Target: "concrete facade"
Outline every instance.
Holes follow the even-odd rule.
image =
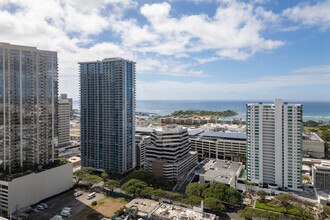
[[[190,169],[196,165],[198,161],[197,156],[197,152],[193,151],[190,151],[190,146],[187,129],[180,126],[169,126],[167,127],[161,127],[154,129],[151,135],[151,144],[146,146],[146,160],[144,168],[147,171],[157,176],[163,176],[170,179],[176,180],[183,179],[190,170]]]
[[[151,142],[151,137],[149,136],[141,135],[137,134],[135,135],[136,147],[136,165],[137,167],[141,167],[145,165],[144,164],[146,160],[146,146],[150,144]]]
[[[63,147],[67,146],[71,144],[70,139],[70,103],[68,100],[64,99],[60,99],[58,103],[58,147]]]
[[[212,132],[208,131],[204,132],[200,132],[200,133],[192,131],[193,132],[189,132],[189,137],[191,145],[191,149],[198,152],[198,159],[201,160],[208,158],[226,160],[237,161],[242,162],[240,161],[245,161],[246,151],[246,135],[244,134],[229,133],[217,132]]]
[[[314,165],[312,169],[312,176],[314,187],[323,191],[327,191],[329,194],[330,190],[330,164],[323,164],[319,165]]]
[[[67,164],[47,170],[38,173],[34,173],[20,177],[16,178],[9,182],[5,181],[0,181],[0,209],[3,214],[9,213],[7,214],[13,213],[21,209],[36,203],[40,202],[42,200],[60,193],[67,190],[71,188],[73,184],[72,163],[67,163]]]

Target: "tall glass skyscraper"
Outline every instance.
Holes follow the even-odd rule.
[[[0,165],[1,169],[10,173],[17,170],[37,164],[45,164],[56,159],[57,133],[58,80],[57,59],[57,52],[40,50],[34,47],[12,45],[7,43],[0,43]]]
[[[127,172],[135,167],[135,76],[135,62],[119,58],[108,58],[101,61],[85,62],[80,62],[80,90],[81,112],[81,152],[82,166],[90,166],[100,170],[114,169],[121,173]]]

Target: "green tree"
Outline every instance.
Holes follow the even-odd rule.
[[[91,186],[98,183],[102,181],[103,179],[100,177],[96,175],[89,175],[85,176],[82,180],[83,182],[87,184],[89,188],[93,187]]]
[[[113,179],[119,179],[123,176],[120,174],[119,174],[117,170],[113,169],[110,169],[105,171],[108,175],[108,178]]]
[[[182,195],[181,194],[168,191],[165,191],[164,193],[164,197],[168,199],[172,202],[173,200],[178,201],[182,199]]]
[[[95,171],[95,169],[91,167],[82,167],[82,168],[78,170],[73,173],[74,175],[75,177],[76,175],[76,185],[78,185],[81,180]]]
[[[226,201],[227,197],[226,195],[226,191],[229,187],[226,185],[221,183],[215,182],[209,188],[204,191],[203,196],[205,198],[211,198],[209,197],[215,198],[221,201]]]
[[[258,197],[259,195],[260,200],[264,202],[267,195],[267,193],[265,191],[261,190],[260,189],[257,193]]]
[[[103,171],[101,175],[104,180],[110,179],[109,178],[109,174],[105,171]]]
[[[158,190],[154,190],[153,195],[156,200],[157,200],[161,199],[164,195],[164,191],[161,189],[156,189]]]
[[[186,188],[185,192],[188,196],[192,196],[193,195],[198,197],[202,196],[203,192],[209,187],[209,183],[190,183]]]
[[[223,210],[225,210],[225,206],[223,205],[221,201],[215,198],[209,197],[211,198],[206,198],[204,201],[204,206],[215,212],[219,212]]]
[[[154,190],[154,188],[152,187],[147,187],[143,189],[140,194],[142,197],[151,198],[153,194]]]
[[[170,197],[172,200],[176,201],[180,201],[182,199],[182,195],[179,193],[172,193]]]
[[[241,203],[243,198],[242,197],[239,191],[234,188],[231,187],[226,190],[226,202],[233,204],[239,204]]]
[[[189,196],[189,197],[182,200],[183,203],[187,204],[196,205],[200,205],[202,200],[203,200],[203,198],[192,195],[193,196]]]
[[[319,123],[312,120],[307,120],[309,121],[303,122],[303,125],[306,127],[318,127],[319,125]]]
[[[125,191],[130,194],[133,194],[134,198],[136,195],[140,195],[143,190],[147,187],[147,184],[144,182],[136,179],[132,179],[122,185],[121,189]]]
[[[135,171],[130,173],[124,178],[124,182],[128,182],[129,180],[134,179],[138,180],[143,181],[148,184],[150,185],[152,181],[151,181],[153,177],[152,174],[151,174],[147,172],[142,170],[137,170],[139,171]]]
[[[111,191],[112,194],[113,190],[113,189],[120,186],[120,183],[118,181],[114,180],[110,180],[106,182],[103,184],[104,189],[105,187],[106,189]]]

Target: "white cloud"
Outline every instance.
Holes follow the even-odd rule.
[[[113,28],[121,37],[123,44],[131,46],[135,50],[142,53],[156,53],[169,56],[174,55],[200,52],[206,50],[219,50],[218,55],[224,54],[223,58],[228,58],[240,60],[245,59],[257,52],[271,51],[283,45],[284,42],[276,40],[265,39],[261,36],[260,32],[266,28],[266,24],[276,23],[280,19],[277,15],[260,7],[256,7],[252,4],[233,1],[224,1],[218,7],[216,13],[213,18],[205,14],[183,15],[178,18],[171,17],[171,5],[167,2],[152,4],[145,4],[140,9],[141,14],[148,20],[148,24],[141,26],[134,20],[118,20]],[[229,52],[236,52],[231,54],[240,56],[234,57],[229,55]]]
[[[309,72],[308,68],[306,73],[300,70],[295,74],[276,75],[250,79],[245,79],[239,82],[226,82],[222,81],[218,82],[208,82],[194,81],[190,82],[168,81],[160,81],[148,82],[138,81],[137,86],[137,98],[142,100],[151,99],[164,99],[183,100],[187,99],[202,100],[209,100],[213,99],[220,100],[228,99],[232,100],[253,99],[259,100],[270,99],[277,97],[283,96],[287,99],[297,99],[297,97],[301,97],[300,99],[308,98],[315,100],[314,94],[310,94],[310,90],[304,90],[298,96],[292,92],[295,88],[303,86],[324,85],[330,85],[330,71],[321,71],[315,78],[315,73]],[[318,100],[328,100],[328,95],[327,91],[319,90]],[[284,90],[289,88],[290,93],[282,92]]]
[[[263,32],[271,25],[277,25],[281,20],[280,16],[261,7],[259,0],[244,2],[224,0],[218,1],[216,12],[213,17],[202,13],[198,14],[182,15],[176,17],[172,16],[172,6],[168,3],[146,4],[138,9],[137,1],[131,0],[67,0],[1,0],[0,5],[0,41],[16,44],[35,46],[41,49],[48,49],[58,51],[60,80],[60,92],[67,92],[75,98],[78,98],[79,89],[78,84],[78,66],[77,62],[81,61],[101,59],[114,56],[120,56],[137,61],[137,74],[160,74],[181,77],[203,77],[208,75],[198,68],[198,64],[224,59],[245,60],[257,53],[262,53],[272,51],[282,46],[285,42],[263,37]],[[135,18],[125,16],[127,9],[133,9],[138,13],[146,18],[147,22],[143,24]],[[208,84],[200,82],[196,84],[188,83],[187,85],[206,88]],[[104,42],[97,42],[93,40],[101,35]],[[198,57],[200,53],[208,52],[206,57]],[[181,88],[173,88],[173,92]],[[219,85],[227,88],[225,84]],[[109,38],[105,37],[109,33]],[[175,83],[173,85],[182,86]]]
[[[316,66],[312,66],[299,69],[292,71],[292,73],[312,73],[316,74],[321,73],[330,73],[330,65],[320,65]]]
[[[284,10],[283,15],[287,17],[295,22],[300,23],[303,25],[310,26],[317,26],[321,28],[323,30],[330,28],[330,0],[324,0],[326,1],[322,1],[315,3],[317,4],[312,4],[302,3],[292,8],[287,8],[289,9]]]

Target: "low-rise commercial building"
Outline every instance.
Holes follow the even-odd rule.
[[[303,135],[303,153],[304,157],[319,158],[323,158],[325,157],[324,150],[324,141],[314,132],[304,132]]]
[[[149,172],[156,176],[162,176],[170,179],[177,180],[183,179],[186,175],[197,163],[197,152],[193,151],[190,151],[190,146],[188,133],[186,129],[180,126],[170,126],[166,127],[159,127],[154,129],[151,135],[151,144],[146,146],[146,160],[145,164],[144,169]]]
[[[237,162],[222,160],[212,160],[212,159],[205,163],[204,165],[201,169],[195,172],[196,173],[194,174],[199,176],[199,182],[202,183],[208,183],[212,184],[216,182],[222,183],[230,187],[236,188],[236,183],[239,176],[241,172],[244,167],[242,163],[241,162]]]
[[[127,209],[134,210],[132,214],[133,217],[135,218],[150,219],[152,215],[153,212],[160,206],[159,202],[152,200],[148,199],[136,198],[135,199],[131,201],[127,204],[125,206]]]
[[[313,183],[315,188],[330,192],[330,164],[323,164],[325,163],[318,165],[314,165],[312,171]]]
[[[198,152],[198,159],[201,160],[208,158],[227,160],[236,161],[245,161],[246,155],[246,135],[241,133],[234,133],[214,132],[210,131],[190,130],[189,132],[191,145],[191,149]]]
[[[25,208],[57,194],[58,194],[71,188],[73,183],[73,174],[72,172],[73,168],[71,163],[68,163],[61,166],[45,170],[41,172],[36,173],[32,173],[27,175],[15,178],[9,181],[0,180],[0,211],[2,216],[10,215],[10,214]]]

